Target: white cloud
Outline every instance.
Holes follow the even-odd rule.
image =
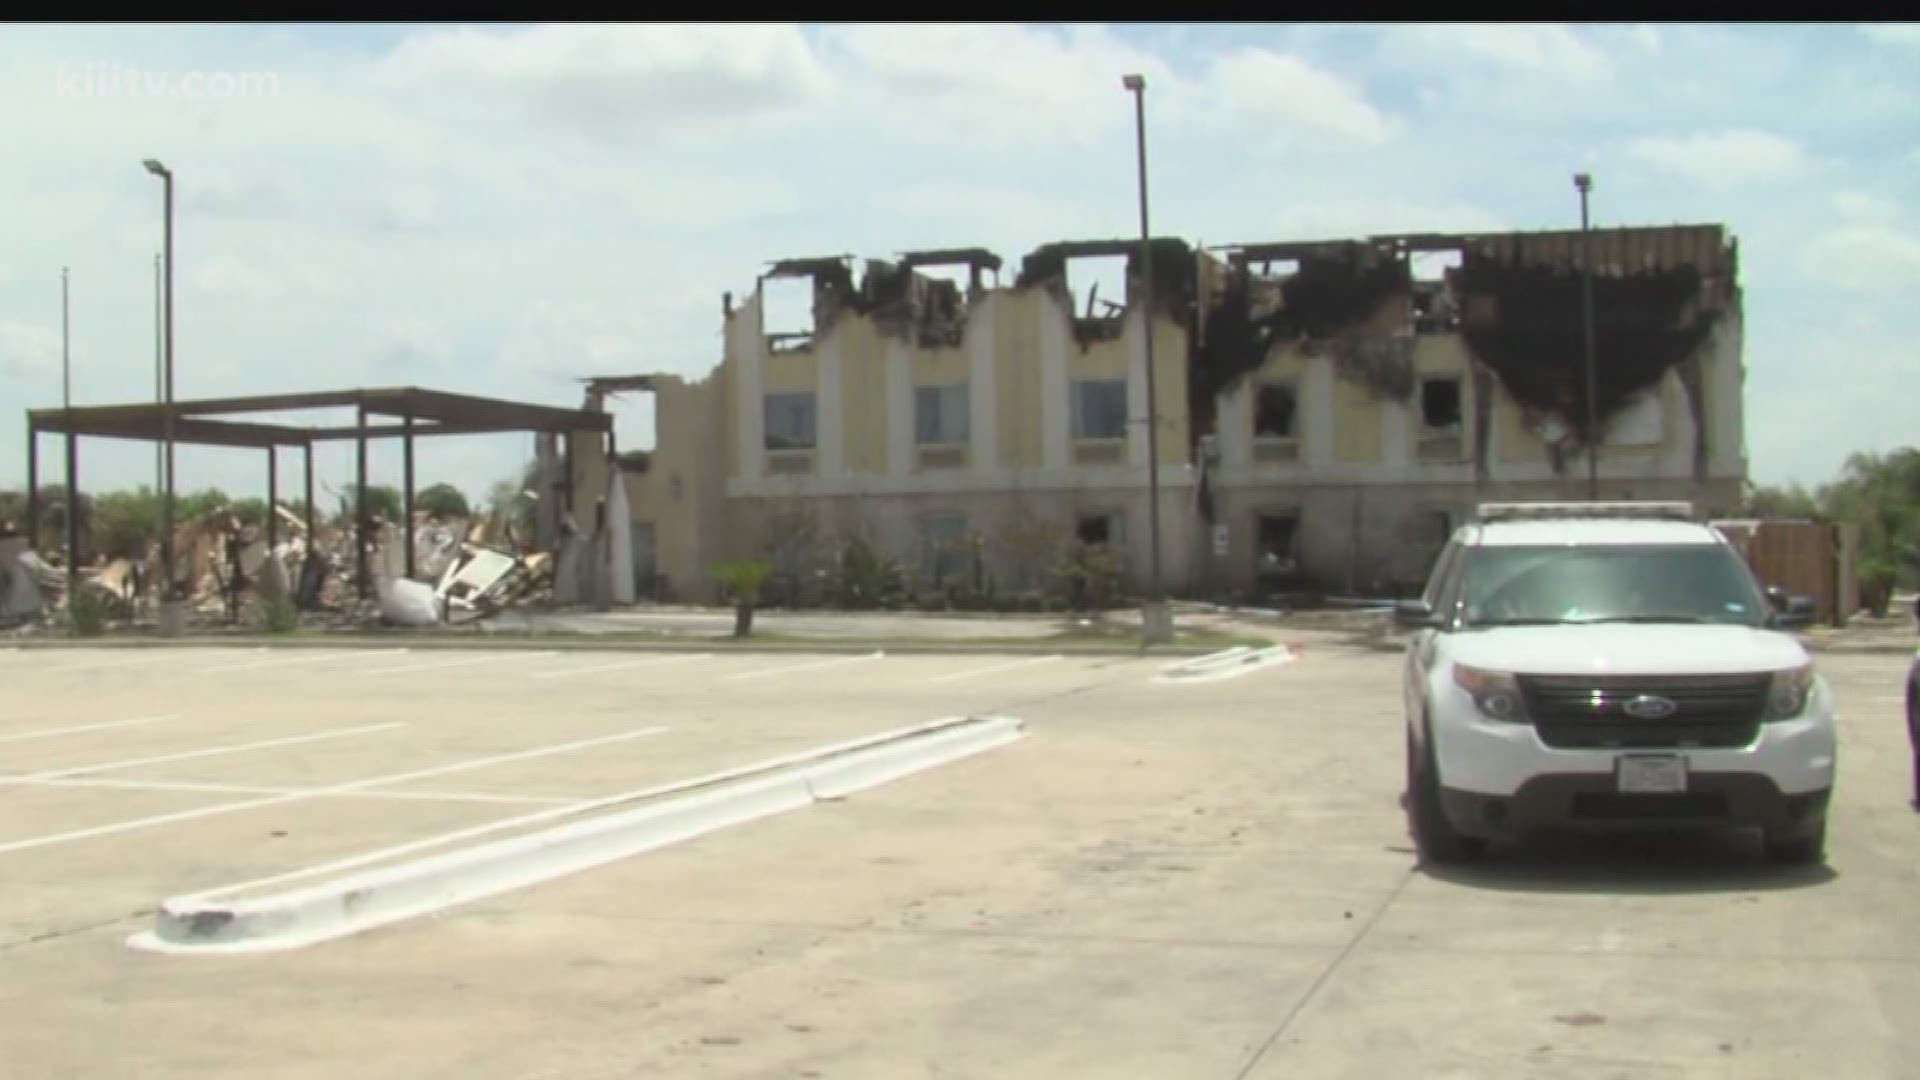
[[[1731,129],[1680,136],[1657,136],[1634,139],[1627,148],[1630,155],[1644,162],[1712,190],[1723,191],[1795,178],[1805,171],[1808,162],[1799,144],[1785,136],[1754,129]]]
[[[1849,223],[1817,235],[1807,249],[1806,271],[1821,282],[1857,293],[1910,296],[1920,287],[1920,235],[1876,225]]]
[[[1595,81],[1608,77],[1613,69],[1605,54],[1565,26],[1541,24],[1470,24],[1425,28],[1424,36],[1431,48],[1454,49],[1499,66],[1524,72],[1553,74],[1581,81]]]
[[[56,329],[9,320],[0,320],[0,378],[25,382],[41,382],[59,371],[60,337]]]
[[[1272,217],[1272,225],[1282,236],[1304,239],[1341,239],[1383,234],[1421,232],[1462,233],[1495,232],[1511,229],[1512,224],[1490,210],[1468,204],[1366,199],[1354,197],[1290,203]]]
[[[1871,40],[1884,44],[1911,46],[1920,46],[1920,23],[1879,23],[1863,26],[1862,30]]]
[[[1113,215],[1096,212],[1083,200],[1061,199],[1013,185],[951,181],[926,181],[876,194],[874,204],[890,218],[898,219],[903,235],[920,235],[916,227],[930,227],[933,235],[925,237],[925,245],[971,246],[1034,242],[1041,237],[1076,236],[1097,231]],[[999,252],[1006,258],[1018,254],[1010,249]]]
[[[505,102],[541,119],[600,131],[656,128],[687,135],[707,126],[780,116],[824,98],[833,83],[798,27],[736,24],[570,25],[435,29],[407,38],[375,69],[376,83],[411,101],[476,99],[483,108]]]
[[[1838,216],[1851,222],[1888,224],[1898,221],[1902,211],[1897,203],[1885,197],[1855,190],[1842,190],[1834,193],[1832,201],[1834,211]]]
[[[1394,124],[1368,101],[1362,90],[1347,79],[1321,69],[1297,57],[1260,48],[1241,48],[1214,60],[1198,93],[1199,100],[1192,103],[1206,117],[1216,117],[1249,131],[1284,129],[1330,138],[1365,147],[1379,146],[1394,134]]]
[[[851,89],[841,102],[849,111],[878,117],[886,136],[949,146],[1055,148],[1088,146],[1129,125],[1133,110],[1120,82],[1123,74],[1137,72],[1146,76],[1150,110],[1157,94],[1179,87],[1168,66],[1153,54],[1124,43],[1103,28],[1074,27],[1064,31],[1017,25],[841,25],[822,34]]]

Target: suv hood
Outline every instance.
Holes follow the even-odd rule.
[[[1810,658],[1797,638],[1780,631],[1732,625],[1618,624],[1510,627],[1447,634],[1446,652],[1453,661],[1497,671],[1532,674],[1620,673],[1625,674],[1718,674],[1784,670],[1808,663]]]

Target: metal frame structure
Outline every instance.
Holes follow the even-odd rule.
[[[394,387],[149,403],[27,410],[27,527],[29,538],[39,536],[38,437],[43,433],[65,435],[70,505],[78,486],[78,440],[81,436],[266,450],[269,506],[277,505],[279,447],[303,449],[308,536],[315,535],[313,444],[352,439],[356,444],[356,587],[363,598],[368,595],[367,445],[370,439],[399,437],[404,444],[405,571],[414,571],[414,439],[427,436],[522,432],[549,434],[594,431],[606,434],[608,452],[612,453],[612,416],[602,412],[561,408],[408,387]],[[354,407],[358,416],[354,425],[308,426],[224,419],[233,415]],[[572,509],[572,471],[570,461],[564,470],[563,508]],[[70,529],[67,540],[69,568],[78,568],[78,536]],[[277,543],[278,513],[268,512],[265,523],[268,546]],[[398,423],[368,424],[369,416],[397,419]],[[163,587],[170,587],[174,568],[168,564]]]

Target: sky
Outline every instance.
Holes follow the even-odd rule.
[[[573,407],[583,376],[661,371],[701,376],[720,360],[721,293],[745,294],[771,259],[985,245],[1010,261],[1046,240],[1127,237],[1138,232],[1133,106],[1119,76],[1146,74],[1152,231],[1204,244],[1351,237],[1384,232],[1567,228],[1579,223],[1573,172],[1592,172],[1597,226],[1724,222],[1741,244],[1750,475],[1758,483],[1830,480],[1848,453],[1920,443],[1920,25],[705,25],[275,25],[230,26],[4,26],[0,38],[0,488],[25,482],[24,409],[61,404],[61,268],[70,273],[72,402],[79,405],[152,399],[161,186],[139,163],[157,157],[175,172],[175,379],[180,398],[407,384]],[[528,435],[422,439],[417,482],[450,481],[477,498],[531,454]],[[180,448],[178,486],[264,494],[264,451]],[[84,440],[81,487],[94,491],[152,481],[153,449],[137,443]],[[323,494],[352,481],[351,444],[316,452]],[[646,405],[616,407],[622,446],[651,443]],[[396,442],[373,453],[372,481],[399,482]],[[42,439],[42,479],[58,480],[64,452]]]

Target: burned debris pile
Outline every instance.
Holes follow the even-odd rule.
[[[359,600],[353,530],[343,525],[322,526],[311,537],[301,517],[280,507],[279,537],[271,546],[261,524],[242,524],[229,508],[221,508],[176,524],[174,535],[175,593],[188,604],[194,622],[207,626],[251,626],[261,623],[266,605],[287,600],[300,614],[300,624],[313,628],[346,628],[370,624],[425,625],[476,621],[510,606],[551,599],[554,557],[522,541],[510,527],[497,533],[492,523],[415,512],[413,575],[404,574],[404,536],[395,523],[374,519],[369,530],[369,569],[373,598]],[[84,558],[77,574],[70,575],[55,544],[44,558],[21,537],[0,535],[4,574],[0,574],[0,627],[30,627],[63,619],[71,607],[70,579],[101,604],[108,618],[131,626],[151,623],[160,597],[161,550],[154,542],[143,558]]]

